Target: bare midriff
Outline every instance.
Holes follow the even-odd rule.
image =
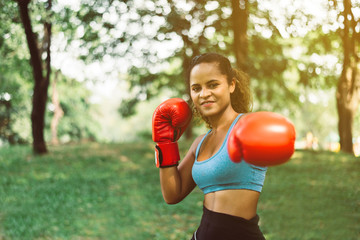
[[[255,191],[249,190],[241,189],[239,190],[226,190],[209,193],[205,195],[204,200],[204,206],[209,210],[216,212],[223,213],[243,218],[248,220],[256,216],[258,200],[259,200],[260,193]]]

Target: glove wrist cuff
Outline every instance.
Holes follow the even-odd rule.
[[[155,162],[157,167],[159,168],[163,168],[168,167],[177,166],[180,159],[179,149],[178,146],[177,142],[169,142],[167,143],[158,143],[155,147]]]

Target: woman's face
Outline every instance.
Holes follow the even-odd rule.
[[[190,73],[190,91],[192,100],[194,104],[197,109],[203,116],[208,117],[223,113],[231,104],[230,95],[235,89],[235,81],[233,80],[229,86],[227,79],[227,76],[222,74],[219,69],[218,63],[201,63],[194,66]]]

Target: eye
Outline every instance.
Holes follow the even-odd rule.
[[[212,83],[208,86],[213,89],[214,88],[215,88],[220,84],[216,83]]]
[[[196,86],[194,86],[193,88],[192,86],[192,91],[197,92],[201,91],[200,90],[200,87]]]

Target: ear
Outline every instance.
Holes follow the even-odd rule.
[[[237,79],[233,78],[229,86],[229,88],[231,95],[235,90],[236,84],[236,80]]]

